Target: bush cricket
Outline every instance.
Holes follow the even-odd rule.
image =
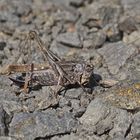
[[[26,73],[26,76],[21,78],[21,77],[14,78],[10,77],[10,80],[12,80],[14,84],[20,87],[24,87],[24,91],[27,93],[28,93],[28,89],[38,85],[43,86],[52,86],[56,85],[57,86],[62,85],[60,86],[64,87],[68,85],[79,84],[83,89],[84,91],[84,85],[88,83],[90,79],[90,78],[93,74],[93,65],[90,64],[85,62],[86,61],[68,61],[60,58],[47,48],[41,39],[35,31],[30,31],[27,38],[30,40],[36,41],[38,45],[38,47],[42,53],[46,61],[42,64],[33,64],[33,63],[29,65],[30,64],[16,65],[8,65],[5,69],[1,70],[1,74],[16,72]]]

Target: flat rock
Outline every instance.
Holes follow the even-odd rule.
[[[0,140],[19,140],[17,139],[12,137],[6,136],[0,136]]]
[[[130,131],[131,136],[130,134],[131,137],[129,138],[133,138],[134,140],[134,138],[139,139],[140,133],[140,128],[139,130],[140,126],[140,112],[136,113],[133,117],[133,122],[131,128],[131,133]]]
[[[109,24],[105,26],[103,30],[105,31],[107,38],[108,41],[112,42],[116,42],[121,40],[122,38],[122,34],[119,29],[118,26],[118,24]]]
[[[90,125],[94,126],[95,125],[101,120],[105,117],[103,116],[107,116],[109,112],[108,108],[105,104],[105,103],[100,100],[100,99],[96,99],[92,101],[91,102],[88,107],[86,111],[82,117],[80,118],[80,122],[85,125]]]
[[[1,89],[0,90],[0,105],[2,105],[4,110],[10,115],[12,115],[12,113],[17,112],[21,112],[19,111],[23,110],[23,105],[22,107],[20,100],[19,102],[19,98],[15,95],[15,93],[9,89],[8,90],[8,86],[3,88],[7,88],[7,90]]]
[[[39,110],[44,110],[51,107],[57,106],[58,102],[58,98],[55,97],[53,89],[52,91],[51,88],[47,86],[45,87],[46,86],[42,87],[42,90],[38,91],[33,91],[32,94],[29,95],[29,99],[27,96],[27,98],[23,103],[24,106],[26,106],[26,109],[30,112],[32,112],[36,110],[36,111]],[[23,97],[24,99],[24,94]]]
[[[73,9],[70,10],[70,9],[65,10],[65,7],[64,9],[59,11],[60,12],[55,13],[54,17],[55,19],[55,21],[59,21],[70,22],[74,22],[78,19],[79,15],[80,14]]]
[[[123,39],[123,43],[124,42],[127,44],[133,44],[137,47],[140,48],[140,40],[139,35],[140,37],[140,31],[136,31],[132,32],[132,33],[128,35],[124,35]]]
[[[114,139],[117,135],[117,139],[118,137],[125,138],[125,135],[127,131],[128,130],[132,120],[131,121],[131,116],[127,111],[119,109],[112,107],[104,101],[102,99],[96,98],[95,98],[89,105],[86,111],[82,117],[81,116],[80,121],[83,125],[83,128],[86,130],[94,132],[99,135],[101,135],[108,131],[110,138]]]
[[[57,41],[58,42],[62,44],[70,47],[74,47],[81,48],[82,47],[82,43],[80,39],[80,37],[77,32],[68,32],[60,34],[56,39]]]
[[[133,55],[136,53],[136,48],[131,45],[128,46],[124,44],[121,42],[116,42],[118,43],[114,43],[106,44],[100,49],[98,51],[103,57],[105,61],[105,62],[107,65],[109,70],[112,74],[116,74],[118,73],[120,68],[126,63],[127,59],[128,59]]]
[[[44,112],[37,112],[32,114],[28,113],[21,113],[15,114],[10,124],[9,132],[9,136],[12,136],[28,140],[32,140],[38,137],[47,137],[55,135],[70,133],[75,131],[78,124],[77,120],[73,118],[72,113],[68,112],[64,112],[62,111],[58,112],[54,110],[48,110]]]
[[[100,95],[101,98],[105,100],[110,104],[116,107],[121,108],[127,110],[136,110],[140,108],[140,82],[138,81],[132,82],[134,81],[125,80],[121,82],[116,85],[109,90],[108,90],[102,95]]]
[[[65,93],[65,97],[69,99],[77,99],[81,97],[79,96],[83,93],[83,89],[79,88],[80,89],[70,89]]]
[[[140,1],[138,0],[132,0],[134,1],[128,0],[122,0],[121,3],[122,7],[123,5],[124,13],[128,15],[129,15],[129,14],[134,16],[139,15],[140,9],[139,4],[140,6]],[[135,7],[135,8],[134,9],[134,7]]]
[[[132,32],[137,30],[137,24],[135,19],[133,18],[135,17],[123,17],[123,20],[122,18],[119,24],[119,30],[124,32],[125,33],[129,34],[132,33]]]
[[[60,57],[65,57],[70,51],[71,53],[71,48],[64,46],[66,45],[61,44],[54,40],[51,45],[50,51],[51,50],[52,51]]]
[[[104,43],[106,39],[106,34],[104,33],[106,32],[100,31],[96,33],[92,33],[92,34],[90,38],[90,39],[84,41],[83,47],[84,46],[86,48],[95,48],[96,49],[102,46]]]
[[[5,110],[4,110],[2,105],[0,105],[0,136],[4,136],[8,135],[8,125],[10,121],[9,120],[10,117]]]
[[[117,21],[120,14],[121,10],[120,6],[115,4],[109,4],[110,2],[109,3],[93,2],[93,3],[89,5],[85,8],[81,10],[82,16],[82,23],[90,28],[97,27],[97,28],[101,28],[110,23],[113,23]]]
[[[0,44],[0,50],[3,50],[6,46],[6,42],[1,41]]]

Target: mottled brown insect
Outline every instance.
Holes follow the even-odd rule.
[[[6,67],[7,68],[1,70],[1,74],[16,72],[26,73],[26,76],[24,77],[22,76],[14,78],[10,77],[10,80],[12,80],[14,84],[18,85],[16,86],[24,87],[24,90],[27,92],[30,87],[33,88],[33,87],[38,85],[43,86],[49,86],[60,85],[64,87],[71,84],[79,84],[84,90],[84,87],[83,86],[89,82],[90,78],[93,73],[93,67],[92,65],[87,63],[84,61],[67,61],[63,59],[60,58],[47,48],[45,46],[43,42],[40,38],[35,31],[30,31],[28,35],[28,39],[36,41],[38,45],[38,47],[42,53],[46,61],[46,63],[42,64],[35,64],[27,65],[29,64],[19,65],[10,65]]]

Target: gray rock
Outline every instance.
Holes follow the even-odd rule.
[[[132,81],[134,79],[135,80],[140,79],[140,60],[139,62],[140,58],[140,54],[136,55],[135,57],[133,57],[132,61],[128,62],[127,67],[127,68],[130,73],[129,72],[129,77]]]
[[[87,62],[89,62],[90,59],[90,63],[94,65],[95,66],[97,67],[95,68],[101,67],[102,63],[102,57],[98,52],[98,51],[93,48],[89,49],[83,49],[76,52],[75,55],[78,60],[79,57],[81,61],[81,59]]]
[[[0,52],[0,64],[4,63],[3,62],[4,57],[5,59],[5,54],[2,52]]]
[[[69,32],[61,34],[56,38],[57,42],[58,42],[64,45],[71,47],[76,47],[81,48],[82,47],[82,43],[80,39],[80,37],[77,32]]]
[[[65,93],[65,97],[69,99],[77,99],[81,97],[79,96],[83,93],[83,89],[82,88],[76,89],[73,88],[73,89],[66,90],[68,91]]]
[[[110,23],[118,22],[116,21],[118,20],[121,10],[121,9],[119,5],[115,5],[115,4],[110,5],[106,2],[102,3],[98,2],[94,2],[81,11],[82,15],[82,23],[90,28],[94,27],[101,28]]]
[[[70,0],[70,5],[75,7],[79,7],[83,5],[84,4],[84,0],[75,0],[77,1],[73,0]]]
[[[54,40],[51,45],[50,51],[51,50],[52,51],[60,57],[62,57],[62,58],[66,56],[71,50],[70,49],[72,48],[66,47],[66,46],[59,43],[58,43]]]
[[[70,100],[67,99],[63,97],[61,97],[59,101],[59,107],[61,108],[65,106],[71,106],[71,104]]]
[[[137,30],[136,24],[137,24],[134,18],[132,17],[128,17],[124,19],[122,19],[122,20],[119,24],[119,30],[123,32],[128,34],[132,33],[132,32]]]
[[[80,101],[75,99],[71,100],[71,106],[74,110],[78,110],[80,107]]]
[[[3,50],[6,46],[6,42],[0,42],[0,50]]]
[[[120,32],[117,24],[108,24],[108,25],[104,27],[104,31],[106,32],[107,38],[110,42],[113,42],[120,41],[122,37],[122,33]]]
[[[133,16],[139,15],[140,9],[139,4],[140,6],[140,1],[138,0],[132,0],[134,1],[128,0],[122,0],[121,2],[120,0],[122,7],[123,5],[124,13],[127,15],[135,15]],[[135,7],[135,8],[134,9],[134,7]]]
[[[62,24],[58,24],[57,26],[53,26],[51,30],[52,32],[52,36],[55,40],[59,34],[60,33],[62,33],[60,32],[64,29],[63,28]]]
[[[14,7],[16,10],[14,14],[20,17],[23,16],[27,16],[31,11],[31,0],[28,1],[26,0],[23,2],[16,0],[11,3],[15,6]]]
[[[105,92],[104,93],[99,95],[102,99],[107,101],[107,102],[113,106],[127,110],[134,111],[139,109],[140,107],[140,102],[139,104],[140,96],[139,92],[140,86],[139,80],[134,80],[136,81],[132,80],[132,81],[128,79],[126,79],[118,83],[114,86]]]
[[[58,101],[59,99],[55,97],[54,92],[50,87],[46,86],[42,87],[42,90],[38,91],[33,91],[31,95],[29,95],[29,99],[27,96],[27,100],[26,98],[25,102],[23,102],[23,105],[26,106],[27,110],[30,112],[32,112],[36,110],[36,111],[39,110],[44,110],[48,108],[53,107],[58,105]],[[23,97],[24,99],[24,94]]]
[[[5,24],[9,24],[7,25],[9,26],[13,25],[14,27],[18,25],[20,20],[15,14],[16,13],[16,9],[13,4],[13,1],[7,2],[6,0],[5,2],[1,1],[0,4],[0,5],[4,7],[2,11],[1,9],[0,16],[0,22],[3,23],[8,22]]]
[[[15,26],[9,26],[9,24],[7,23],[0,23],[1,28],[0,29],[1,32],[7,35],[13,35],[13,34],[15,30]]]
[[[73,133],[70,133],[72,134],[62,136],[60,137],[56,136],[51,139],[52,140],[77,140],[80,138]],[[81,140],[83,140],[83,139],[79,139]]]
[[[62,5],[69,6],[73,4],[74,7],[74,5],[77,6],[81,6],[79,5],[85,1],[83,0],[76,0],[78,1],[70,0],[64,0],[66,1],[61,0],[57,1],[59,0],[50,0],[51,2],[55,4]]]
[[[37,112],[32,114],[28,113],[21,113],[15,114],[10,125],[9,132],[9,136],[13,136],[17,138],[20,138],[28,140],[32,140],[38,137],[47,137],[60,134],[64,134],[74,132],[76,129],[78,124],[77,120],[75,120],[70,112],[65,112],[61,111],[57,112],[54,110],[48,110],[44,112]]]
[[[85,113],[86,109],[85,107],[80,107],[80,108],[73,110],[73,113],[76,118],[79,118]]]
[[[103,100],[96,98],[98,99],[93,100],[89,105],[86,111],[82,117],[81,116],[80,121],[83,125],[87,126],[91,126],[89,125],[95,126],[99,121],[103,120],[105,116],[107,116],[109,114],[109,110],[108,106],[106,106],[104,102],[101,101]]]
[[[94,132],[95,132],[100,135],[105,134],[103,133],[108,132],[110,137],[113,139],[117,136],[120,137],[125,138],[125,134],[126,134],[129,128],[132,121],[131,118],[131,116],[127,111],[119,109],[112,107],[104,101],[98,98],[95,98],[89,105],[86,111],[82,117],[81,116],[80,121],[83,125],[83,127],[89,131],[91,130]]]
[[[0,140],[19,140],[17,139],[12,137],[6,136],[0,136]]]
[[[140,48],[139,43],[140,45],[140,40],[139,35],[140,37],[140,31],[135,31],[133,32],[129,35],[124,35],[123,39],[123,43],[124,42],[127,44],[133,44],[139,49]]]
[[[132,137],[132,139],[139,139],[140,135],[140,112],[136,113],[133,117],[133,122],[131,126],[131,132],[130,133]]]
[[[87,107],[92,99],[93,98],[92,95],[87,95],[89,94],[85,95],[87,94],[82,94],[80,100],[80,105],[83,107]]]
[[[2,104],[1,106],[0,104],[0,136],[7,136],[8,134],[8,129],[9,119],[10,117],[3,108]]]
[[[55,21],[59,21],[70,22],[76,22],[77,18],[78,20],[79,15],[80,14],[73,9],[67,9],[67,11],[64,7],[65,10],[62,10],[54,14],[56,15],[54,15]]]
[[[105,59],[105,63],[107,64],[109,70],[112,74],[116,74],[118,73],[120,68],[123,67],[123,66],[126,62],[126,60],[136,53],[136,49],[135,47],[130,45],[128,46],[127,46],[121,42],[116,42],[118,43],[114,43],[106,44],[100,49],[98,51],[103,57]]]
[[[91,48],[93,45],[93,40],[91,39],[87,39],[83,41],[83,47],[86,48]]]
[[[8,87],[9,85],[8,86],[4,85],[2,85],[2,89],[0,89],[0,105],[2,105],[4,110],[10,115],[13,115],[14,112],[19,112],[24,109],[23,108],[23,107],[20,102],[18,97],[17,97],[13,91],[10,91],[13,89],[9,89],[12,87]],[[6,80],[5,81],[6,83]],[[8,82],[7,83],[8,85]]]
[[[102,31],[98,31],[100,32],[92,33],[91,36],[93,36],[89,38],[92,38],[84,41],[84,45],[83,46],[87,48],[95,48],[96,49],[102,46],[104,43],[106,39],[106,34]]]
[[[109,135],[113,138],[117,137],[118,138],[119,137],[124,139],[126,137],[127,133],[127,132],[129,129],[131,125],[132,121],[131,115],[126,111],[120,111],[116,113],[119,113],[113,120],[114,125],[112,130],[110,131]]]

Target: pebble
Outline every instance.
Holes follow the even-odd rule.
[[[117,74],[122,66],[126,63],[127,59],[128,59],[133,55],[137,52],[136,51],[135,47],[131,46],[131,47],[124,44],[122,43],[124,42],[116,42],[118,43],[114,43],[106,44],[100,49],[98,51],[103,57],[104,58],[106,63],[108,67],[108,70],[113,74]]]
[[[82,43],[80,39],[80,37],[77,32],[69,32],[61,34],[57,37],[57,39],[55,40],[58,40],[56,41],[68,47],[74,47],[81,48],[82,47]]]
[[[50,137],[48,136],[63,134],[73,132],[75,131],[78,124],[77,120],[72,117],[72,113],[60,111],[61,112],[57,112],[51,109],[45,112],[37,112],[32,114],[26,113],[19,113],[14,115],[14,119],[13,117],[11,124],[10,122],[9,135],[12,136],[13,136],[17,138],[20,138],[28,140],[34,139],[36,137]]]

